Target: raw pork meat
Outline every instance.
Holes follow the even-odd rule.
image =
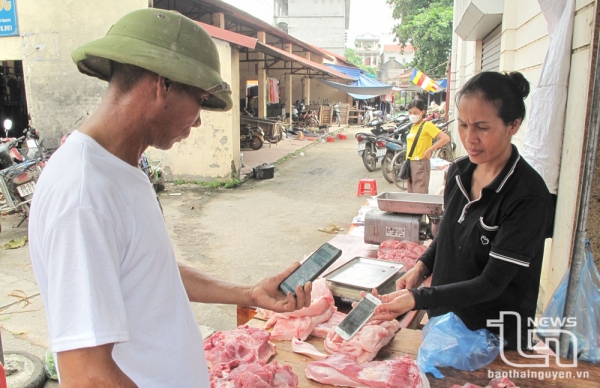
[[[400,329],[400,324],[396,319],[389,321],[374,321],[370,322],[364,326],[348,341],[344,340],[332,330],[324,341],[324,346],[326,351],[331,354],[346,353],[360,364],[374,359],[380,349],[389,343],[394,337],[396,332]]]
[[[305,342],[301,341],[296,338],[292,338],[292,350],[296,353],[305,355],[315,360],[321,360],[325,359],[329,356],[321,352],[317,349],[312,344]]]
[[[347,315],[347,314],[339,312],[340,311],[335,311],[330,318],[330,319],[317,325],[310,335],[320,338],[326,338],[330,331],[333,331],[341,322]]]
[[[326,280],[324,278],[314,281],[311,296],[311,302],[310,306],[288,313],[277,313],[272,315],[265,325],[265,329],[274,327],[270,337],[274,340],[291,340],[295,337],[304,340],[308,337],[317,325],[328,320],[336,310],[332,293],[327,287]]]
[[[265,364],[261,362],[241,363],[234,361],[229,364],[221,364],[209,372],[211,388],[294,388],[298,387],[298,377],[293,372],[291,366],[279,364],[275,361],[269,364]]]
[[[313,361],[308,364],[305,373],[308,378],[323,384],[352,387],[362,387],[385,388],[391,387],[398,388],[416,388],[424,386],[419,369],[414,361],[408,356],[398,357],[392,360],[378,361],[374,361],[363,364],[358,364],[353,358],[346,354],[338,354],[321,361]]]
[[[386,240],[380,244],[378,252],[378,259],[401,263],[405,264],[404,271],[410,270],[417,262],[420,256],[425,252],[427,248],[420,244],[410,241]]]
[[[271,334],[266,331],[246,325],[241,325],[237,329],[228,331],[217,332],[204,341],[204,348],[207,361],[209,367],[213,368],[221,364],[229,364],[234,361],[239,361],[243,363],[258,361],[266,363],[276,352],[276,346],[269,341]]]

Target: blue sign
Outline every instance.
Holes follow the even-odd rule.
[[[18,27],[17,16],[15,0],[0,0],[0,37],[11,36],[19,36]]]

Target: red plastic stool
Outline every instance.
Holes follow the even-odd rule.
[[[335,140],[336,139],[332,136],[327,136],[326,141],[329,142],[334,142]]]
[[[368,190],[369,194],[372,195],[377,195],[377,188],[376,179],[361,179],[359,180],[357,196],[361,196],[363,194]],[[365,185],[369,185],[367,189],[365,189]]]
[[[346,134],[340,133],[337,134],[338,139],[343,140],[347,140],[347,138]]]

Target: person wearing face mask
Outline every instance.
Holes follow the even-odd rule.
[[[438,128],[432,123],[424,120],[427,108],[425,102],[418,99],[411,101],[408,107],[409,118],[413,125],[407,137],[407,160],[410,164],[411,174],[411,178],[407,180],[407,188],[409,193],[417,193],[428,194],[428,189],[430,177],[430,171],[431,167],[430,160],[433,151],[441,147],[450,141],[449,136]],[[433,139],[439,139],[434,144]],[[413,146],[416,138],[416,145]]]
[[[512,313],[504,317],[504,335],[508,348],[527,347],[530,337],[528,322],[535,317],[545,240],[552,236],[555,206],[554,200],[541,176],[520,156],[516,146],[511,143],[512,138],[518,131],[525,116],[524,100],[529,93],[529,83],[521,73],[482,72],[469,80],[457,95],[459,134],[463,145],[468,155],[458,159],[449,167],[444,195],[444,214],[436,237],[414,267],[396,282],[397,291],[380,297],[384,303],[377,307],[373,319],[390,319],[413,309],[427,309],[430,319],[453,311],[471,331],[484,328],[498,334],[498,327],[487,327],[487,320],[499,320],[503,311]],[[418,288],[425,278],[431,276],[431,287]]]

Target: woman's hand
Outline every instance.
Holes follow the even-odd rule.
[[[429,270],[422,261],[418,261],[416,265],[410,270],[404,274],[401,278],[396,281],[396,288],[397,290],[417,288],[421,285],[423,281],[429,273]]]
[[[391,320],[411,310],[415,307],[415,298],[409,290],[400,290],[389,294],[378,296],[382,303],[376,307],[371,320]]]
[[[427,149],[424,154],[423,159],[431,159],[432,154],[433,150],[429,149]]]

